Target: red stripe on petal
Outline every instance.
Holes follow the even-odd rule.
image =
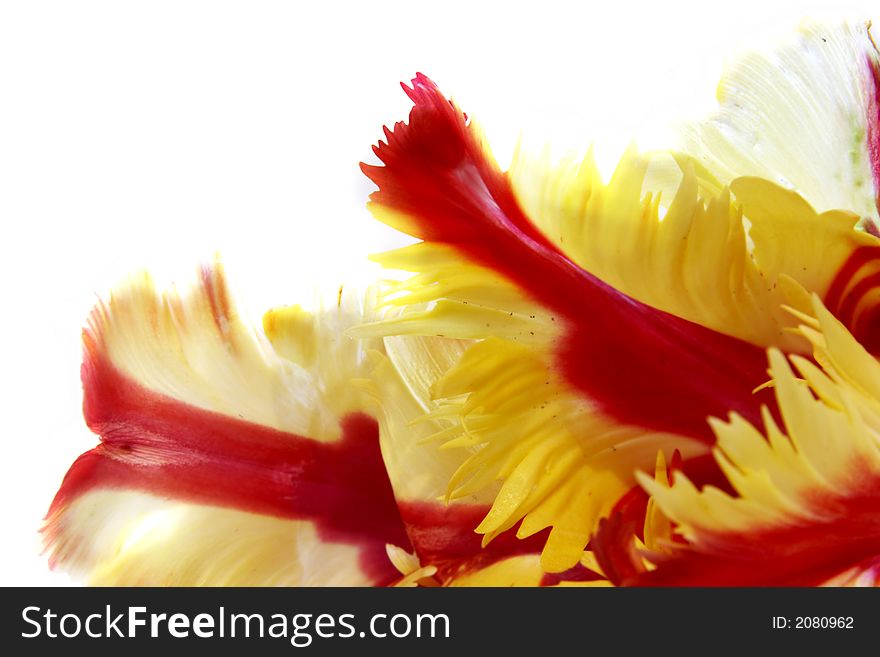
[[[861,246],[853,251],[836,274],[822,302],[847,328],[860,343],[874,355],[880,354],[880,329],[878,313],[880,309],[880,299],[874,295],[880,288],[880,246]]]
[[[101,445],[80,457],[70,468],[50,508],[49,517],[87,491],[97,488],[134,489],[191,502],[229,507],[260,514],[312,521],[322,539],[360,546],[364,570],[379,583],[388,583],[400,576],[386,557],[385,543],[410,547],[381,457],[376,420],[361,414],[351,414],[342,420],[342,439],[332,443],[323,443],[197,408],[146,389],[116,369],[87,333],[83,379],[85,391],[84,411],[89,427],[101,437]]]
[[[856,495],[815,492],[807,498],[811,511],[824,520],[814,522],[800,521],[770,529],[711,535],[713,545],[720,546],[711,551],[701,550],[700,546],[680,548],[670,556],[656,555],[652,557],[658,566],[654,571],[638,573],[619,582],[625,585],[648,586],[817,586],[880,557],[880,477],[861,464],[854,463],[851,474],[852,481],[864,481]],[[712,477],[709,481],[693,481],[699,486],[711,484],[731,494],[730,487]],[[685,469],[689,477],[697,472]]]
[[[844,294],[851,285],[860,269],[880,259],[880,247],[870,246],[861,246],[853,251],[836,274],[823,299],[823,303],[830,309],[839,309],[844,301]]]
[[[867,79],[868,89],[868,101],[866,110],[867,144],[870,164],[873,178],[875,194],[875,205],[880,213],[880,70],[876,57],[876,53],[869,53],[866,57],[866,61],[869,72]]]
[[[560,573],[547,573],[541,578],[540,586],[554,586],[566,582],[577,582],[596,581],[605,580],[602,576],[580,564],[579,564],[570,569]]]
[[[875,303],[858,316],[851,330],[852,334],[857,337],[862,345],[871,353],[875,355],[880,354],[880,305]]]
[[[229,333],[226,327],[230,316],[231,299],[225,277],[217,275],[211,267],[203,266],[200,271],[200,279],[211,308],[212,317],[220,334],[225,336]]]
[[[437,566],[436,579],[445,583],[465,574],[479,570],[505,558],[526,554],[540,554],[549,535],[549,528],[525,539],[516,539],[515,531],[505,532],[497,537],[485,547],[481,547],[482,536],[474,531],[489,511],[489,505],[457,504],[449,506],[428,502],[407,502],[400,505],[401,516],[407,528],[411,542],[422,564]]]
[[[508,179],[484,149],[462,112],[442,95],[432,81],[420,74],[405,91],[415,103],[407,124],[397,123],[375,150],[384,167],[361,165],[364,171],[380,188],[370,197],[373,202],[409,216],[408,231],[416,237],[453,246],[466,257],[505,276],[535,300],[567,321],[567,333],[559,346],[557,362],[570,383],[598,402],[608,414],[626,423],[692,436],[709,443],[715,440],[706,422],[707,415],[723,416],[733,409],[752,421],[758,421],[759,399],[750,392],[766,380],[766,360],[762,349],[647,306],[620,293],[576,265],[537,229],[519,207]],[[761,401],[773,407],[772,396],[761,394]]]
[[[634,537],[644,541],[644,529],[648,499],[647,493],[641,487],[634,487],[616,503],[608,518],[601,521],[597,531],[591,540],[590,545],[601,568],[609,580],[616,585],[639,581],[645,572],[642,556],[635,548]],[[666,472],[670,482],[674,481],[676,472],[682,472],[699,488],[709,485],[719,489],[732,496],[736,495],[711,453],[684,460],[676,449]]]
[[[880,556],[880,518],[877,513],[880,503],[880,482],[873,481],[874,490],[862,496],[846,500],[845,507],[840,508],[840,500],[833,503],[842,514],[833,522],[802,524],[774,531],[751,532],[714,537],[723,541],[726,547],[723,554],[707,554],[694,550],[683,549],[673,559],[659,560],[657,570],[639,574],[623,582],[628,585],[647,586],[814,586],[822,584],[860,564]]]
[[[823,300],[825,304],[871,354],[880,355],[880,302],[877,298],[866,299],[867,295],[880,288],[880,247],[862,246],[852,253],[836,275]],[[875,205],[880,213],[880,68],[875,51],[866,54],[865,63],[867,70],[864,80],[867,101],[865,112],[867,149],[875,193]],[[877,236],[879,228],[872,219],[865,223],[866,231]]]
[[[839,320],[847,326],[853,326],[855,321],[856,314],[859,303],[866,294],[876,287],[880,286],[880,272],[876,272],[865,277],[852,286],[850,290],[844,296],[836,315]]]
[[[594,553],[598,564],[610,582],[616,585],[633,579],[643,572],[644,568],[634,542],[634,537],[642,538],[648,499],[647,494],[639,488],[633,488],[623,497],[618,502],[608,517],[601,520],[598,528],[590,542],[589,547]]]

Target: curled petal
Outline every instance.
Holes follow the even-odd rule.
[[[814,345],[815,357],[821,368],[798,355],[789,359],[803,379],[796,377],[787,359],[777,351],[770,351],[770,368],[782,418],[782,427],[765,413],[764,433],[734,414],[728,423],[713,422],[719,442],[714,456],[735,494],[710,486],[699,489],[685,476],[677,476],[670,487],[640,474],[640,481],[666,516],[673,521],[685,543],[650,557],[658,565],[655,570],[631,577],[629,583],[643,584],[728,585],[816,585],[872,570],[880,550],[880,528],[876,513],[880,500],[880,365],[814,297],[815,325],[801,329]]]

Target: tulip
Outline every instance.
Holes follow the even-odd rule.
[[[410,276],[357,293],[346,289],[311,313],[297,306],[270,310],[258,331],[237,315],[220,263],[203,268],[191,289],[159,292],[146,274],[131,278],[95,309],[85,332],[84,415],[101,444],[73,463],[48,513],[44,534],[52,563],[98,584],[199,585],[875,585],[880,577],[880,313],[880,240],[877,236],[880,181],[880,59],[866,27],[808,24],[775,51],[744,55],[724,74],[716,114],[681,129],[679,143],[665,152],[627,151],[606,183],[589,154],[559,161],[520,147],[508,172],[499,168],[479,128],[423,74],[403,88],[414,104],[408,120],[394,125],[374,149],[380,164],[361,167],[378,188],[368,203],[374,217],[420,241],[375,259]]]

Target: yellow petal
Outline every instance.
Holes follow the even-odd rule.
[[[845,209],[876,221],[877,213],[868,144],[868,113],[874,88],[869,62],[877,63],[877,53],[865,24],[833,26],[816,22],[805,22],[797,33],[774,48],[741,54],[729,65],[718,87],[719,108],[708,120],[687,126],[682,133],[682,149],[703,163],[724,185],[741,176],[758,176],[798,191],[818,210]]]
[[[373,581],[361,568],[358,549],[354,546],[322,540],[312,523],[249,513],[233,509],[174,501],[137,491],[103,489],[87,493],[73,502],[55,527],[53,558],[73,574],[86,580],[92,585],[132,586],[369,586]]]

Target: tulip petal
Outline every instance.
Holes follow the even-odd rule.
[[[48,528],[54,564],[95,585],[135,586],[299,586],[370,585],[376,583],[376,567],[364,568],[361,549],[353,544],[329,541],[318,532],[314,523],[254,513],[213,505],[190,503],[133,489],[96,486],[81,494],[51,517]],[[374,563],[387,570],[376,555]],[[393,576],[389,570],[378,582]]]
[[[380,188],[370,199],[376,217],[423,239],[421,243],[378,257],[384,265],[415,272],[414,277],[386,289],[382,303],[395,310],[387,319],[356,329],[362,337],[396,334],[479,340],[432,387],[430,421],[456,421],[435,433],[445,449],[466,450],[460,466],[451,477],[447,500],[494,492],[492,507],[477,527],[486,544],[514,528],[523,539],[552,527],[543,549],[542,568],[561,573],[576,565],[599,518],[634,484],[633,471],[653,461],[661,444],[693,454],[705,452],[705,442],[714,440],[705,418],[733,407],[758,418],[758,403],[750,392],[765,379],[762,350],[640,303],[604,284],[573,261],[521,212],[508,179],[490,157],[476,128],[422,75],[406,90],[415,102],[408,126],[399,122],[376,151],[384,167],[362,167]]]
[[[859,217],[847,211],[833,210],[819,214],[798,194],[760,178],[742,177],[731,182],[731,189],[741,203],[751,225],[750,234],[754,242],[753,255],[762,272],[776,280],[781,273],[791,277],[809,292],[824,296],[828,292],[834,277],[851,255],[860,248],[880,245],[880,240],[869,234],[854,229]]]
[[[541,580],[540,553],[546,534],[529,541],[501,540],[484,547],[474,530],[490,509],[497,487],[491,486],[446,500],[450,480],[461,467],[463,458],[460,451],[441,448],[442,434],[457,435],[461,432],[451,419],[431,416],[439,407],[430,397],[421,397],[450,366],[449,357],[457,360],[462,348],[461,342],[443,339],[403,336],[386,339],[389,357],[374,352],[375,367],[363,384],[376,404],[376,415],[379,419],[382,451],[388,474],[415,558],[420,560],[421,567],[433,567],[432,581],[441,585],[452,585],[463,577],[472,582],[497,580],[469,578],[496,564],[528,555],[537,566],[529,570],[527,579],[503,575],[523,584],[534,585]],[[405,379],[417,391],[412,395],[404,384]],[[510,572],[500,567],[491,571],[496,574]],[[394,364],[400,362],[404,369],[398,371]]]
[[[809,292],[825,295],[848,259],[862,248],[880,245],[878,238],[855,229],[859,216],[846,211],[815,212],[801,196],[769,181],[751,177],[739,177],[723,188],[690,157],[658,153],[640,155],[632,148],[623,156],[607,186],[603,183],[590,153],[583,161],[568,159],[553,164],[547,157],[533,158],[520,150],[509,175],[519,200],[549,238],[578,264],[614,288],[649,305],[757,345],[806,352],[809,346],[789,329],[797,325],[782,305],[790,301],[783,278],[793,279]],[[667,159],[681,167],[677,182],[664,184],[672,193],[671,201],[665,201],[657,191],[652,170],[668,166]]]
[[[718,87],[719,108],[708,120],[687,126],[683,131],[681,149],[700,160],[724,185],[740,176],[757,176],[794,189],[820,211],[846,207],[867,220],[867,226],[877,221],[878,162],[877,129],[878,120],[876,74],[878,55],[865,24],[835,27],[806,21],[795,35],[774,49],[746,53],[732,61]]]
[[[521,211],[507,177],[497,167],[473,124],[421,74],[406,91],[415,102],[408,124],[398,123],[375,151],[385,166],[361,166],[380,189],[372,194],[370,208],[379,219],[424,240],[432,257],[419,266],[425,277],[415,277],[419,295],[431,276],[438,299],[445,300],[446,279],[457,275],[462,264],[489,270],[484,276],[507,279],[509,284],[500,286],[501,302],[491,306],[458,302],[436,304],[441,326],[484,323],[482,337],[499,334],[492,318],[502,322],[505,315],[517,322],[501,326],[504,332],[541,339],[538,333],[562,332],[554,348],[557,366],[569,382],[599,404],[604,412],[624,422],[711,440],[704,418],[732,408],[757,419],[757,406],[751,394],[742,394],[763,382],[763,352],[755,347],[641,304],[601,282],[558,249]],[[537,320],[530,329],[516,314],[529,301],[544,308],[541,318],[534,311],[525,318]],[[503,304],[517,289],[524,297],[510,310]],[[425,334],[431,327],[424,321],[411,332]],[[481,273],[470,284],[486,284]],[[490,295],[496,286],[489,284],[483,293]],[[453,266],[450,253],[460,258]]]
[[[349,381],[361,372],[360,346],[342,335],[345,326],[362,319],[364,313],[341,307],[316,315],[313,328],[322,346],[309,366],[286,360],[239,318],[228,294],[221,268],[203,269],[198,286],[184,295],[172,290],[160,296],[147,276],[135,277],[95,310],[85,336],[84,382],[86,422],[101,438],[101,445],[79,458],[66,477],[47,515],[46,540],[54,563],[103,583],[172,584],[231,584],[318,583],[373,584],[390,582],[398,575],[385,554],[385,543],[409,545],[380,454],[377,422],[363,413],[361,395]]]
[[[764,419],[766,437],[749,423],[734,415],[728,423],[714,422],[719,442],[714,456],[736,494],[726,493],[710,485],[699,489],[685,476],[676,476],[671,487],[641,474],[639,480],[665,515],[674,522],[685,544],[670,544],[667,551],[649,556],[658,566],[654,570],[631,577],[628,583],[674,585],[816,585],[832,581],[857,580],[860,573],[875,572],[880,548],[880,420],[880,365],[814,297],[813,310],[820,330],[805,325],[801,330],[812,341],[820,368],[798,355],[789,359],[804,379],[798,379],[782,353],[770,351],[770,368],[783,421],[782,428],[767,414]]]
[[[779,307],[785,299],[774,283],[776,276],[766,276],[750,256],[742,214],[727,188],[722,188],[694,159],[659,153],[640,155],[632,148],[625,153],[608,183],[604,184],[590,151],[582,161],[570,157],[554,163],[546,155],[537,158],[520,148],[509,173],[518,200],[551,241],[581,267],[614,288],[646,304],[719,331],[764,346],[784,343],[789,347],[796,339],[780,329],[793,323],[790,316]],[[669,201],[661,196],[651,171],[672,166],[679,168],[678,181],[663,184],[673,193]]]

